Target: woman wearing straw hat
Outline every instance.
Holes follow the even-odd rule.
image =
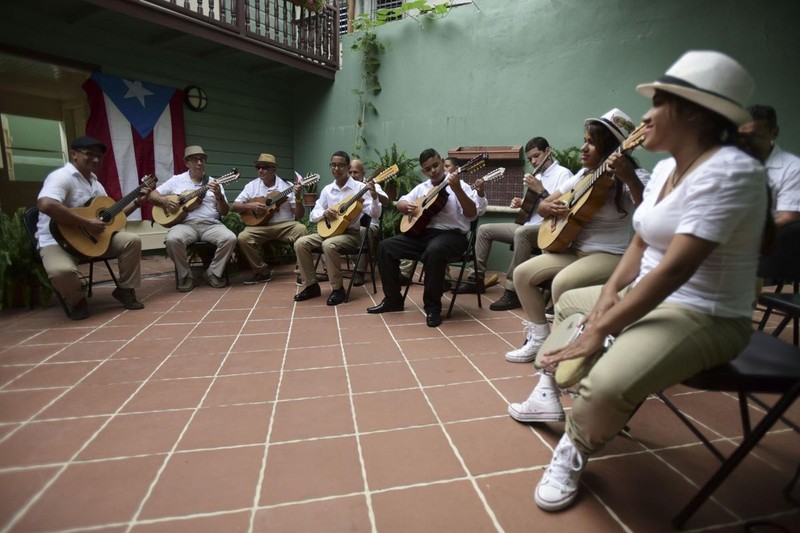
[[[584,143],[581,149],[583,167],[576,175],[560,184],[559,188],[541,202],[538,213],[543,216],[565,217],[571,211],[561,197],[576,187],[607,160],[609,169],[616,177],[601,206],[589,221],[585,223],[568,248],[560,252],[542,254],[525,261],[514,270],[513,281],[526,316],[523,325],[527,340],[522,347],[505,353],[506,360],[515,363],[528,363],[535,359],[539,349],[550,334],[550,328],[545,315],[546,303],[539,288],[542,283],[552,280],[551,289],[553,300],[557,302],[561,295],[570,289],[601,284],[608,279],[627,248],[633,235],[632,216],[636,206],[642,202],[644,186],[649,179],[649,172],[638,167],[630,156],[613,152],[625,141],[635,128],[629,116],[615,107],[599,118],[590,118],[585,120]],[[559,398],[560,392],[552,376],[541,372],[538,383],[525,402],[509,404],[509,415],[522,422],[564,421],[564,411]]]
[[[650,394],[672,386],[698,372],[733,359],[746,345],[750,337],[756,270],[766,215],[767,198],[766,175],[761,163],[735,146],[737,127],[750,119],[744,105],[755,87],[752,78],[735,60],[715,51],[690,51],[683,55],[660,80],[636,87],[641,94],[652,99],[652,106],[644,118],[647,149],[672,155],[657,165],[633,220],[636,235],[606,285],[567,291],[556,304],[556,324],[575,312],[587,313],[583,335],[564,348],[543,355],[543,365],[596,353],[609,334],[617,339],[580,382],[577,397],[567,418],[566,431],[555,449],[553,458],[534,492],[537,505],[548,512],[562,509],[574,501],[587,460],[620,432],[638,404]]]

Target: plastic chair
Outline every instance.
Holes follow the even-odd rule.
[[[83,280],[87,286],[87,296],[92,297],[92,289],[94,282],[93,276],[95,263],[100,261],[104,263],[115,285],[119,287],[118,281],[108,260],[116,259],[109,255],[102,255],[94,258],[78,258],[77,264],[89,264],[89,270],[88,275],[81,275],[81,280]],[[39,211],[37,207],[31,207],[26,210],[23,216],[23,222],[32,246],[37,257],[41,260],[39,253],[36,235],[39,215]],[[59,292],[54,291],[66,315],[70,317],[71,313]]]

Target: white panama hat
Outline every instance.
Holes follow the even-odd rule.
[[[585,120],[585,125],[591,122],[598,122],[610,130],[617,140],[621,143],[629,136],[636,126],[628,115],[619,109],[615,107],[603,115],[599,118],[589,118]]]
[[[664,76],[651,83],[637,85],[637,91],[648,98],[652,97],[656,89],[677,95],[719,114],[740,126],[752,120],[745,106],[755,88],[754,80],[748,72],[737,62],[725,54],[714,51],[688,51],[669,68]]]

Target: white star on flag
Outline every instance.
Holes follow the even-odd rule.
[[[136,98],[143,107],[145,107],[145,96],[149,96],[155,94],[145,88],[144,88],[141,81],[131,81],[123,79],[123,81],[128,88],[127,92],[123,98]]]

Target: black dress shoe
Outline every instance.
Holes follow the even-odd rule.
[[[426,315],[426,323],[428,327],[438,327],[442,322],[441,316],[440,312],[428,312]]]
[[[315,283],[306,287],[299,293],[294,296],[294,301],[304,301],[312,298],[321,296],[321,290],[319,284]]]
[[[404,310],[404,305],[402,301],[398,303],[392,303],[384,299],[382,302],[374,306],[367,308],[367,312],[371,314],[377,314],[387,312],[399,312]]]
[[[342,288],[337,289],[333,289],[327,301],[327,305],[334,306],[344,302],[346,298],[346,291]]]

